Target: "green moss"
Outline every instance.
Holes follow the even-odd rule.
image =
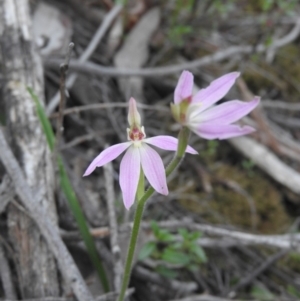
[[[236,189],[230,188],[219,181],[213,183],[213,193],[210,199],[207,194],[194,191],[192,185],[187,193],[194,197],[188,198],[183,198],[179,201],[183,207],[194,212],[199,214],[205,218],[210,222],[215,223],[228,223],[242,228],[246,230],[253,230],[253,217],[249,200],[244,194],[248,194],[253,201],[256,211],[255,219],[256,221],[256,230],[261,233],[269,234],[284,231],[290,223],[290,220],[281,201],[281,194],[273,184],[263,175],[258,171],[253,170],[250,175],[248,171],[227,165],[221,165],[215,172],[214,177],[232,184],[232,186],[241,187],[240,193]]]
[[[297,272],[298,274],[300,271],[300,254],[296,252],[292,252],[288,254],[283,258],[283,259],[279,261],[279,264],[285,267],[289,267],[293,269],[293,271]]]
[[[299,87],[298,87],[300,80],[300,69],[299,50],[299,46],[295,44],[290,44],[279,49],[274,62],[276,66],[276,70],[279,74],[283,71],[283,75],[286,82],[291,83],[285,91],[285,97],[291,102],[299,102]]]
[[[220,177],[227,180],[232,180],[239,184],[242,189],[252,197],[256,209],[257,225],[258,232],[267,233],[276,233],[284,230],[289,223],[289,218],[281,201],[281,195],[275,186],[257,171],[254,176],[250,176],[244,171],[232,166],[223,165],[217,170],[216,174]],[[241,194],[223,186],[217,186],[214,191],[215,198],[211,205],[219,212],[226,217],[233,224],[241,226],[244,228],[251,228],[252,224],[250,207],[246,197]]]

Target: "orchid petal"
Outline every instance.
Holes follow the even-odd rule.
[[[113,160],[117,157],[131,145],[131,142],[127,142],[123,143],[120,143],[109,147],[102,151],[91,163],[86,170],[83,176],[87,176],[91,174],[95,169],[96,167],[100,167]]]
[[[141,163],[144,173],[150,184],[157,192],[161,194],[166,195],[168,194],[168,186],[167,188],[165,169],[162,160],[156,151],[149,146],[145,143],[142,143],[142,145],[139,149],[141,158]]]
[[[223,103],[205,111],[200,114],[191,116],[190,123],[200,123],[216,122],[219,124],[229,124],[235,122],[243,117],[249,113],[258,105],[260,101],[260,97],[255,97],[252,101],[248,102],[244,102],[236,100]]]
[[[178,146],[178,139],[170,136],[169,136],[162,135],[153,137],[145,139],[144,138],[144,142],[148,143],[162,149],[172,151],[176,151]],[[194,154],[198,154],[198,152],[196,150],[189,146],[187,146],[186,151],[188,153]]]
[[[218,101],[226,95],[235,82],[236,78],[241,74],[238,72],[233,72],[225,75],[213,81],[208,87],[201,90],[193,97],[193,99],[192,103],[201,103],[201,111],[203,111]]]
[[[192,96],[193,82],[194,77],[192,73],[188,71],[183,71],[176,86],[174,94],[174,103],[177,104],[181,102],[183,100],[188,98]]]
[[[194,131],[194,133],[201,137],[209,140],[216,139],[221,139],[219,140],[226,139],[236,137],[244,135],[251,133],[255,131],[255,129],[249,126],[243,126],[231,124],[229,125],[210,123],[204,123],[190,129]]]
[[[131,207],[134,202],[136,194],[140,173],[140,157],[139,148],[135,147],[136,146],[131,146],[127,151],[124,156],[121,162],[120,167],[120,172],[119,181],[122,192],[124,205],[127,210]]]

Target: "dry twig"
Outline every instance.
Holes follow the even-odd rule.
[[[65,101],[66,97],[65,92],[66,87],[65,87],[67,71],[68,71],[71,54],[74,47],[74,43],[70,43],[69,45],[67,54],[65,58],[65,62],[64,63],[60,65],[60,99],[58,115],[56,129],[57,129],[56,136],[55,145],[53,153],[53,157],[54,165],[57,160],[57,152],[59,151],[60,143],[63,131],[64,130],[63,125],[63,120],[64,116],[63,112],[65,105]]]
[[[16,294],[12,280],[11,275],[11,274],[8,262],[5,256],[3,248],[1,242],[0,244],[0,275],[2,283],[3,289],[4,289],[5,297],[8,299],[16,299]]]
[[[105,34],[108,29],[115,18],[120,12],[122,8],[122,6],[120,5],[116,5],[106,16],[101,24],[98,29],[93,38],[90,42],[88,46],[85,50],[80,57],[78,61],[82,63],[88,60]],[[46,112],[49,116],[55,109],[55,108],[59,102],[60,96],[59,90],[55,95],[50,101],[48,106],[47,107]],[[72,74],[68,79],[66,83],[66,89],[70,89],[74,83],[77,77],[77,75],[76,74]],[[57,66],[60,64],[56,65]]]
[[[112,165],[113,164],[109,163],[104,166],[105,179],[106,183],[106,195],[109,219],[110,233],[110,241],[112,253],[114,261],[114,287],[117,292],[121,288],[121,284],[123,273],[123,265],[121,259],[121,250],[119,245],[118,236],[118,227],[116,219],[115,208],[115,203],[114,205],[115,198],[114,189],[113,170]]]
[[[5,175],[2,180],[2,182],[0,186],[0,214],[3,212],[8,204],[14,196],[15,194],[14,188],[10,179],[7,175]]]
[[[252,272],[245,277],[243,278],[235,285],[229,290],[231,291],[225,294],[229,296],[235,295],[238,290],[250,284],[256,278],[262,273],[266,270],[277,261],[284,256],[287,252],[287,250],[280,250],[279,252],[270,257],[262,263],[259,267],[255,268]]]
[[[296,250],[300,250],[300,235],[296,234],[272,235],[258,235],[232,230],[224,229],[219,227],[203,224],[194,223],[189,219],[184,220],[172,220],[160,222],[158,224],[160,227],[167,228],[171,230],[176,230],[181,227],[187,228],[193,231],[199,231],[207,234],[212,235],[220,236],[224,238],[228,238],[236,240],[239,243],[243,245],[262,245],[279,248],[285,249]],[[145,229],[150,229],[150,224],[145,222],[142,224]]]
[[[128,104],[126,103],[120,103],[116,102],[118,103],[97,103],[69,108],[64,110],[63,114],[66,115],[73,114],[77,114],[80,112],[91,110],[113,108],[128,108]],[[159,105],[149,105],[138,103],[137,102],[137,107],[143,109],[158,111],[167,113],[171,113],[170,112],[169,108]],[[55,113],[50,116],[50,118],[54,118],[58,117],[58,113]]]
[[[247,137],[237,137],[229,140],[232,145],[242,153],[253,161],[258,166],[268,174],[274,179],[282,185],[288,188],[296,194],[300,194],[300,174],[287,165],[276,156],[264,146],[252,139]]]
[[[272,45],[268,47],[262,43],[256,46],[247,45],[245,46],[235,46],[227,48],[228,49],[218,51],[211,55],[208,55],[196,60],[177,65],[149,68],[138,69],[105,67],[91,62],[82,62],[79,60],[73,60],[70,67],[72,70],[89,74],[111,76],[135,76],[152,77],[163,76],[180,72],[186,69],[190,70],[194,70],[207,65],[221,61],[230,57],[236,56],[240,54],[262,53],[269,49],[276,49],[285,45],[293,41],[299,35],[300,27],[300,18],[296,20],[296,24],[290,33],[281,39],[274,41]],[[60,60],[56,59],[45,59],[44,63],[46,67],[51,67],[60,63]]]

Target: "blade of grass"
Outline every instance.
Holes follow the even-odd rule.
[[[105,292],[109,292],[109,286],[105,271],[103,267],[102,263],[100,259],[93,239],[91,235],[84,215],[79,203],[66,171],[63,164],[62,158],[59,155],[57,158],[57,162],[59,170],[60,182],[61,187],[67,199],[78,226],[80,232],[86,246],[88,253],[93,264],[97,272]],[[38,98],[31,88],[29,86],[27,89],[35,103],[37,110],[38,117],[42,125],[43,130],[45,134],[51,152],[53,151],[55,143],[55,136],[50,123],[44,109],[40,103]]]

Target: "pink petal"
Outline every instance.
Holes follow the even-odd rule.
[[[241,74],[238,72],[233,72],[225,75],[215,80],[206,88],[199,91],[193,98],[192,104],[193,103],[201,103],[201,111],[205,111],[204,110],[212,105],[225,96],[235,82],[236,78]]]
[[[183,100],[187,98],[192,96],[193,82],[193,80],[194,78],[192,73],[188,71],[183,71],[176,86],[174,94],[174,103],[177,104],[181,102]]]
[[[87,176],[91,174],[95,169],[96,167],[100,167],[113,160],[117,157],[131,145],[131,142],[124,142],[126,143],[122,143],[111,146],[102,151],[91,163],[88,167],[83,176]]]
[[[140,157],[139,148],[132,145],[127,151],[124,156],[121,162],[120,167],[120,172],[119,181],[122,192],[124,205],[127,210],[131,207],[134,202],[136,194],[140,173]]]
[[[162,135],[161,136],[157,136],[150,138],[144,139],[143,141],[150,144],[162,149],[172,151],[177,151],[178,139],[170,136],[166,136]],[[194,154],[198,154],[198,152],[196,150],[189,146],[187,146],[186,152],[189,153]]]
[[[141,157],[141,163],[144,173],[150,184],[157,192],[161,194],[166,195],[168,194],[168,186],[167,188],[165,169],[162,160],[156,151],[149,146],[145,143],[142,143],[142,146],[139,148]]]
[[[219,124],[229,124],[235,122],[245,116],[249,113],[258,105],[260,101],[260,97],[255,97],[252,101],[248,102],[237,101],[237,100],[233,101],[229,101],[216,106],[201,113],[196,116],[192,117],[191,123],[204,122],[215,122]]]
[[[192,128],[192,129],[197,135],[201,137],[209,140],[216,139],[221,139],[219,140],[226,139],[236,137],[244,135],[251,133],[255,131],[255,129],[249,126],[241,126],[232,124],[228,125],[211,123],[204,123],[200,125],[199,124],[198,128]]]

